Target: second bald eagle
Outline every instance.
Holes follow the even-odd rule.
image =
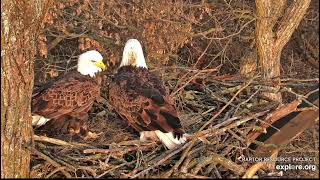
[[[44,129],[44,130],[59,133],[68,133],[72,135],[81,133],[85,134],[87,131],[88,112],[92,107],[94,102],[100,95],[100,90],[101,78],[97,75],[100,71],[105,70],[106,67],[102,61],[103,57],[99,52],[92,50],[84,53],[79,56],[77,67],[77,71],[72,71],[64,75],[53,81],[47,83],[36,92],[32,100],[32,110],[33,118],[32,125]]]
[[[123,119],[127,120],[128,124],[140,133],[140,140],[143,141],[150,139],[154,140],[159,139],[167,148],[171,149],[180,144],[184,143],[186,140],[185,133],[182,127],[175,108],[169,96],[166,92],[162,82],[152,73],[148,70],[141,45],[139,41],[135,39],[129,39],[124,48],[122,60],[119,68],[117,74],[115,74],[109,87],[109,102],[115,110]]]

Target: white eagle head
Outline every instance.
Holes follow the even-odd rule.
[[[96,75],[94,74],[103,70],[106,70],[106,67],[102,60],[103,60],[103,58],[101,54],[98,51],[94,50],[90,50],[80,55],[78,61],[77,70],[83,75],[90,75],[88,76],[93,77]]]
[[[120,67],[130,65],[138,67],[142,67],[147,68],[147,67],[141,44],[140,43],[137,39],[129,39],[126,43],[123,52],[122,60],[120,66]]]

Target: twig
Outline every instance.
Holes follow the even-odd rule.
[[[49,178],[56,173],[65,169],[67,167],[64,166],[62,166],[55,169],[55,170],[48,174],[45,178]]]
[[[61,165],[52,159],[48,156],[39,151],[34,148],[32,148],[32,152],[33,152],[40,157],[47,161],[55,167],[58,168],[62,167]],[[64,170],[66,167],[62,169],[59,169],[67,178],[71,178],[71,176],[68,172]]]
[[[172,169],[171,173],[172,172],[177,170],[177,169],[185,158],[187,156],[188,152],[196,142],[198,137],[203,137],[214,136],[223,133],[228,129],[230,129],[238,126],[256,117],[258,117],[266,114],[269,111],[263,111],[265,112],[260,112],[255,114],[251,116],[247,116],[244,118],[223,128],[220,129],[212,128],[198,132],[193,136],[192,141],[185,145],[189,145],[189,147],[185,150],[183,154],[179,160]]]
[[[244,173],[245,171],[245,170],[242,166],[238,165],[232,161],[226,158],[215,153],[213,153],[208,157],[201,157],[200,163],[193,169],[191,173],[193,174],[197,174],[199,172],[201,168],[209,164],[220,164],[226,168],[232,171],[236,174],[239,175]]]
[[[235,111],[235,115],[242,104],[243,105],[248,102],[259,92],[261,88],[259,87],[248,99],[240,103],[237,107]]]
[[[223,133],[229,129],[234,128],[244,123],[257,117],[262,116],[268,113],[269,112],[268,110],[266,111],[260,112],[253,115],[247,116],[238,121],[231,124],[227,126],[220,129],[215,128],[205,129],[207,130],[200,131],[193,136],[198,138],[203,137],[215,136],[220,134]],[[192,139],[195,140],[195,138]]]
[[[93,147],[89,145],[88,144],[76,143],[69,143],[62,140],[57,139],[53,138],[51,138],[44,136],[33,135],[33,139],[36,141],[48,142],[49,143],[58,145],[63,146],[68,146],[73,147],[78,146]]]
[[[131,162],[127,162],[126,164],[126,162],[116,166],[112,168],[97,176],[94,178],[100,178],[109,173],[117,169],[126,165],[128,165],[132,164],[136,162],[136,160],[135,160]]]
[[[201,131],[211,123],[212,123],[212,121],[222,113],[233,101],[238,95],[241,92],[247,87],[251,84],[251,82],[257,77],[255,77],[251,79],[250,80],[249,82],[242,86],[243,87],[239,89],[235,94],[224,107],[221,108],[218,113],[217,113],[209,120],[198,130]]]
[[[188,177],[189,178],[202,179],[213,179],[211,177],[196,175],[188,173],[184,173],[183,175]]]
[[[208,38],[209,39],[220,40],[227,39],[231,37],[235,36],[241,33],[244,28],[252,22],[256,20],[256,18],[253,18],[253,19],[245,23],[239,30],[239,31],[224,37],[220,37]],[[203,35],[201,36],[206,36],[208,33],[204,32],[206,33],[199,33],[194,35],[194,36],[198,36]],[[210,31],[208,31],[209,32],[210,34]]]
[[[234,117],[230,118],[212,127],[215,129],[217,129],[234,121],[241,118],[238,117]]]
[[[210,46],[213,40],[211,39],[208,44],[204,51],[202,53],[198,58],[196,62],[195,64],[194,62],[193,68],[196,68],[198,64],[201,59],[205,54]]]
[[[227,132],[229,133],[238,140],[244,143],[245,141],[246,140],[236,134],[235,132],[230,129],[228,129]]]
[[[136,178],[141,175],[158,166],[162,164],[167,160],[184,149],[190,144],[188,143],[187,143],[182,146],[176,148],[168,151],[161,156],[157,158],[148,164],[154,164],[144,170],[132,176],[131,178]]]
[[[198,72],[188,80],[185,84],[180,87],[174,92],[169,95],[172,96],[173,96],[177,93],[187,85],[195,78],[202,72],[200,71]]]
[[[94,170],[88,166],[80,166],[76,169],[86,170],[84,171],[89,171],[92,175],[93,177],[98,176],[96,174],[96,170]]]
[[[189,151],[188,156],[184,162],[181,166],[180,171],[181,172],[187,173],[187,170],[193,167],[198,164],[198,162],[195,157],[196,152],[203,151],[205,147],[206,146],[201,146],[198,148],[194,149],[191,151]]]
[[[215,175],[219,178],[222,179],[222,177],[217,168],[215,164],[213,164],[214,169],[213,167]]]
[[[150,145],[146,146],[142,146],[128,147],[122,148],[106,149],[87,149],[83,150],[84,155],[85,154],[94,153],[100,153],[105,154],[121,152],[122,153],[127,153],[133,151],[140,151],[149,150],[155,146],[157,144],[155,143],[151,143]]]
[[[191,35],[193,38],[201,36],[205,36],[213,32],[219,32],[223,31],[223,29],[219,27],[220,28],[212,28],[206,31],[197,33],[195,34],[191,34]]]
[[[311,106],[317,108],[317,109],[320,107],[318,107],[311,102],[307,100],[307,96],[308,96],[313,93],[320,90],[319,89],[319,88],[316,89],[310,92],[305,96],[297,93],[295,92],[290,88],[283,87],[285,88],[282,89],[297,96],[299,100],[300,99],[302,100]]]
[[[307,79],[300,79],[290,78],[286,78],[284,79],[280,79],[281,82],[293,81],[298,82],[315,82],[313,81],[319,82],[319,78]]]
[[[256,172],[268,163],[268,161],[264,161],[266,162],[260,162],[255,164],[248,169],[245,173],[242,178],[252,178]],[[274,158],[275,158],[278,153],[277,152],[279,151],[273,151],[271,156],[269,157]]]
[[[204,72],[209,71],[207,70],[199,70],[196,74],[189,79],[185,84],[180,87],[174,92],[169,95],[172,96],[173,96],[177,93],[187,85],[201,73]],[[220,67],[218,67],[214,69],[210,69],[210,72],[217,71],[217,69]],[[189,73],[188,71],[187,75]]]

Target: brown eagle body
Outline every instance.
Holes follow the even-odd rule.
[[[161,81],[152,73],[147,68],[128,65],[129,66],[123,66],[119,68],[117,74],[115,74],[109,88],[109,102],[118,114],[127,121],[133,128],[139,132],[149,131],[160,131],[163,133],[171,133],[174,138],[180,139],[184,133],[178,117],[177,112],[170,99],[169,95],[166,94],[165,89]],[[169,149],[173,148],[175,146],[168,145],[164,142]],[[157,136],[162,141],[158,134]]]
[[[86,132],[86,126],[85,124],[88,117],[88,112],[91,108],[96,98],[100,96],[100,90],[101,78],[97,76],[95,77],[91,77],[88,75],[83,75],[76,71],[74,72],[70,72],[53,82],[51,82],[42,87],[40,91],[33,97],[32,102],[32,114],[35,115],[41,116],[49,120],[45,125],[41,124],[43,129],[53,131],[59,131],[73,133]]]

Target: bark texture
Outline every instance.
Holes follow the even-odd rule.
[[[298,26],[300,22],[305,14],[310,4],[311,0],[296,0],[287,6],[287,0],[280,0],[276,1],[272,0],[256,0],[257,17],[256,26],[256,41],[257,49],[259,57],[259,63],[260,71],[266,80],[273,80],[275,83],[275,90],[279,89],[280,81],[279,83],[280,69],[280,61],[281,53],[283,48],[289,40],[294,31]],[[281,102],[281,93],[267,93],[269,94],[264,94],[272,100]]]
[[[34,72],[34,66],[35,44],[38,33],[41,29],[41,22],[48,6],[48,0],[3,0],[1,3],[1,178],[24,178],[29,177],[30,153],[27,147],[31,144],[32,131],[31,120],[31,97],[33,86]]]

